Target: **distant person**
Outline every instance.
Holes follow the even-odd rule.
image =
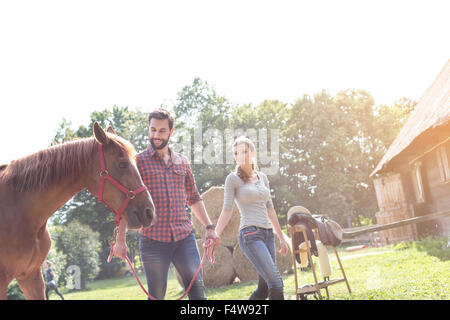
[[[54,271],[52,269],[52,264],[50,261],[46,261],[44,265],[45,269],[45,273],[46,287],[45,291],[46,299],[49,300],[49,293],[51,290],[55,290],[56,294],[58,294],[63,301],[65,299],[64,298],[62,294],[58,291],[57,283],[55,278],[56,278]]]

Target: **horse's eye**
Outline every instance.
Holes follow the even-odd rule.
[[[120,162],[119,164],[119,168],[125,169],[126,167],[127,169],[128,164],[125,162]]]

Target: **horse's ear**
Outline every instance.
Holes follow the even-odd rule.
[[[109,125],[107,129],[108,134],[109,133],[116,134],[116,133],[111,125]]]
[[[109,139],[106,134],[105,132],[97,122],[95,122],[93,126],[93,130],[94,136],[97,141],[102,144],[104,144],[108,143]]]

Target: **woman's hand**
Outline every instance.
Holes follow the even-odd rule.
[[[283,239],[284,240],[280,240],[281,247],[279,252],[284,256],[286,256],[289,251],[289,248],[287,242]]]

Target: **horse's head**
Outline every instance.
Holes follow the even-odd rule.
[[[128,228],[133,229],[137,229],[141,227],[149,227],[154,219],[155,208],[151,197],[149,193],[146,189],[133,196],[132,191],[136,191],[144,185],[136,165],[135,157],[136,153],[135,149],[130,142],[116,135],[112,127],[109,127],[106,133],[96,121],[93,126],[93,131],[95,139],[101,145],[97,159],[93,164],[94,181],[88,188],[91,193],[100,195],[104,202],[117,214],[125,204],[125,208],[121,217],[125,218],[128,223]],[[108,180],[104,179],[103,188],[101,185],[102,176],[108,175],[120,185],[120,187]],[[102,156],[104,160],[104,168],[101,169],[101,160]]]

